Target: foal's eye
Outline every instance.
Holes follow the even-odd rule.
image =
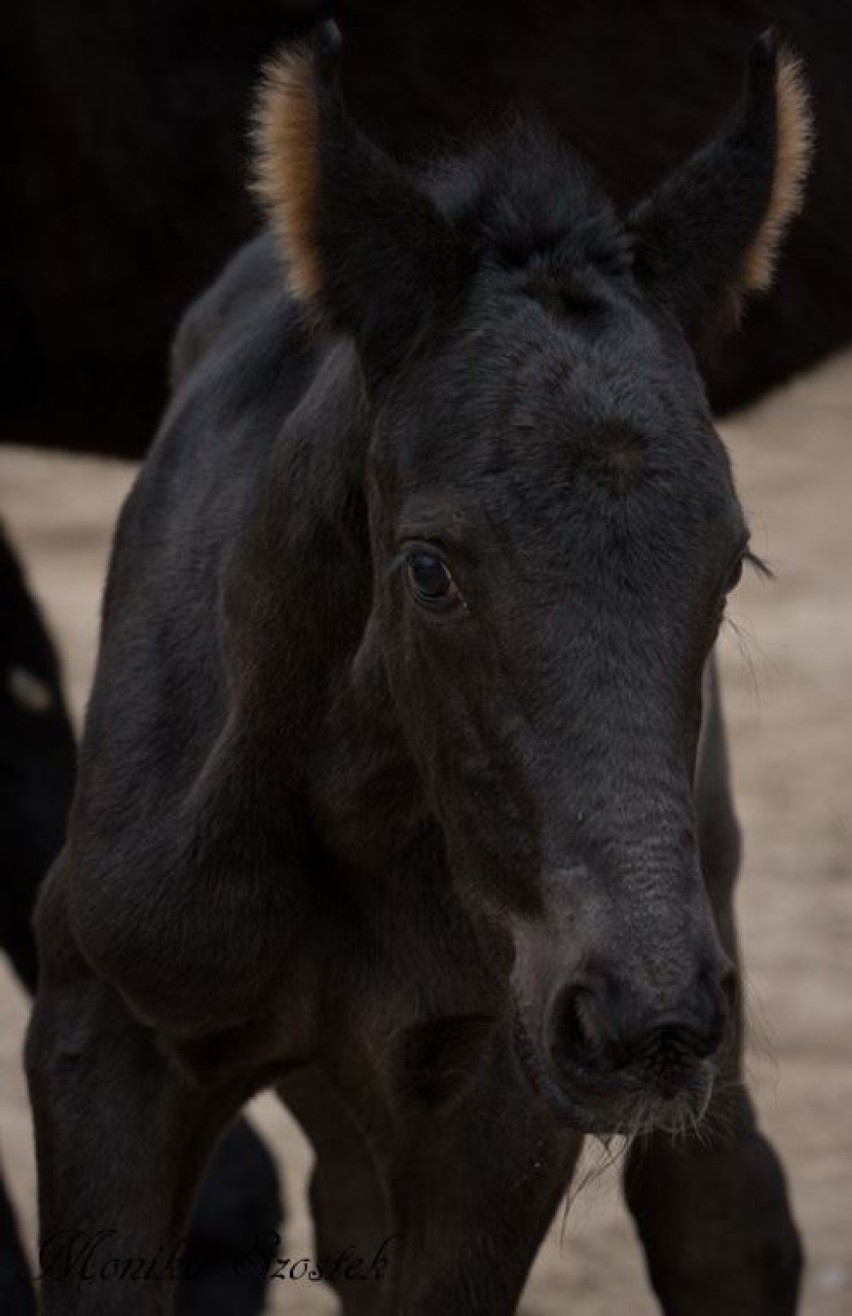
[[[733,592],[739,584],[742,578],[744,566],[744,558],[740,556],[729,571],[724,588],[726,594]]]
[[[449,603],[460,598],[459,590],[445,561],[436,553],[424,550],[416,550],[407,555],[406,562],[409,583],[412,594],[416,601],[425,605],[437,605]]]

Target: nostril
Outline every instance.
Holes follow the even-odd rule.
[[[563,992],[555,1013],[555,1031],[553,1039],[553,1053],[561,1067],[566,1065],[589,1072],[597,1072],[609,1067],[607,1056],[606,1035],[601,1023],[592,992],[585,987],[571,987]]]
[[[671,1098],[692,1087],[701,1071],[701,1063],[715,1048],[707,1036],[681,1024],[667,1024],[657,1028],[647,1035],[641,1054],[635,1057],[634,1070],[643,1074],[665,1098]]]
[[[681,1024],[668,1024],[657,1028],[646,1035],[642,1049],[634,1055],[632,1070],[654,1084],[663,1096],[670,1098],[692,1085],[701,1070],[701,1062],[715,1049],[706,1037]]]
[[[587,981],[563,985],[552,1003],[549,1024],[549,1048],[553,1066],[568,1081],[603,1083],[636,1081],[675,1092],[697,1082],[704,1072],[704,1062],[718,1055],[724,1043],[738,989],[736,975],[726,968],[722,974],[706,967],[699,976],[682,1010],[667,1015],[643,1009],[642,994],[611,977],[593,986]]]
[[[587,1012],[583,1007],[583,994],[577,990],[572,995],[567,1007],[568,1016],[566,1020],[566,1037],[569,1043],[569,1050],[577,1063],[588,1064],[594,1060],[597,1049],[596,1041]]]
[[[712,1056],[718,1051],[724,1037],[728,1011],[717,1007],[701,1027],[678,1022],[660,1025],[646,1035],[642,1056],[644,1060],[654,1059],[660,1062],[684,1067]]]

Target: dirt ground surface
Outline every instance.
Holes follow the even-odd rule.
[[[849,1316],[852,1311],[852,1020],[850,792],[852,774],[852,354],[847,353],[724,426],[759,551],[777,572],[775,584],[748,575],[731,604],[734,622],[721,639],[726,702],[732,735],[735,779],[747,850],[738,908],[748,968],[752,1035],[748,1068],[764,1124],[784,1156],[808,1255],[803,1316]],[[82,714],[95,652],[98,603],[114,516],[132,476],[131,468],[109,463],[5,450],[0,453],[0,512],[10,525],[62,647],[75,714]],[[645,1280],[640,1252],[620,1200],[617,1175],[610,1169],[579,1196],[563,1230],[557,1221],[539,1256],[521,1309],[528,1316],[647,1316],[657,1310]],[[30,1124],[19,1056],[28,1006],[9,975],[0,965],[0,1147],[30,1247],[34,1237],[34,1184]],[[288,1192],[295,1211],[290,1236],[294,1256],[311,1253],[310,1236],[301,1194],[310,1154],[291,1121],[270,1097],[253,1104],[253,1113],[287,1167]],[[299,1316],[319,1316],[336,1308],[320,1285],[279,1282],[269,1310]]]

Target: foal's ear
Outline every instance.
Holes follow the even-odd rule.
[[[811,153],[812,130],[807,91],[796,58],[779,47],[772,32],[760,38],[752,51],[742,100],[720,135],[702,148],[632,212],[628,222],[636,238],[636,274],[648,293],[672,309],[690,336],[697,338],[723,321],[737,323],[744,298],[770,287],[786,224],[800,210]]]
[[[291,289],[322,323],[353,336],[370,373],[385,371],[405,353],[426,319],[450,299],[461,281],[462,252],[453,229],[432,202],[392,160],[365,137],[348,116],[339,93],[336,54],[327,43],[284,53],[268,67],[257,113],[257,190],[269,211],[283,243]]]

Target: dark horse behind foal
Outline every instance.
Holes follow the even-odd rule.
[[[532,1259],[570,1176],[584,1134],[634,1134],[625,1183],[663,1309],[678,1316],[788,1316],[795,1308],[800,1255],[776,1156],[758,1131],[740,1076],[741,1020],[732,897],[738,849],[711,653],[726,601],[748,555],[748,532],[689,347],[770,280],[783,225],[798,206],[807,155],[807,110],[793,63],[766,37],[754,50],[743,100],[723,132],[622,220],[576,161],[538,124],[517,120],[469,153],[411,178],[354,129],[339,100],[333,54],[287,56],[270,75],[260,116],[261,186],[285,243],[289,292],[269,237],[244,250],[186,320],[175,352],[177,396],[119,523],[104,610],[103,638],[67,846],[48,881],[37,915],[42,976],[27,1051],[37,1131],[42,1239],[114,1230],[102,1266],[86,1281],[72,1263],[42,1279],[47,1316],[169,1311],[171,1268],[154,1265],[178,1240],[210,1149],[250,1094],[275,1083],[318,1151],[312,1191],[320,1257],[381,1252],[357,1280],[329,1266],[347,1313],[506,1315],[514,1311]],[[150,1280],[128,1281],[127,1259],[152,1262]]]

